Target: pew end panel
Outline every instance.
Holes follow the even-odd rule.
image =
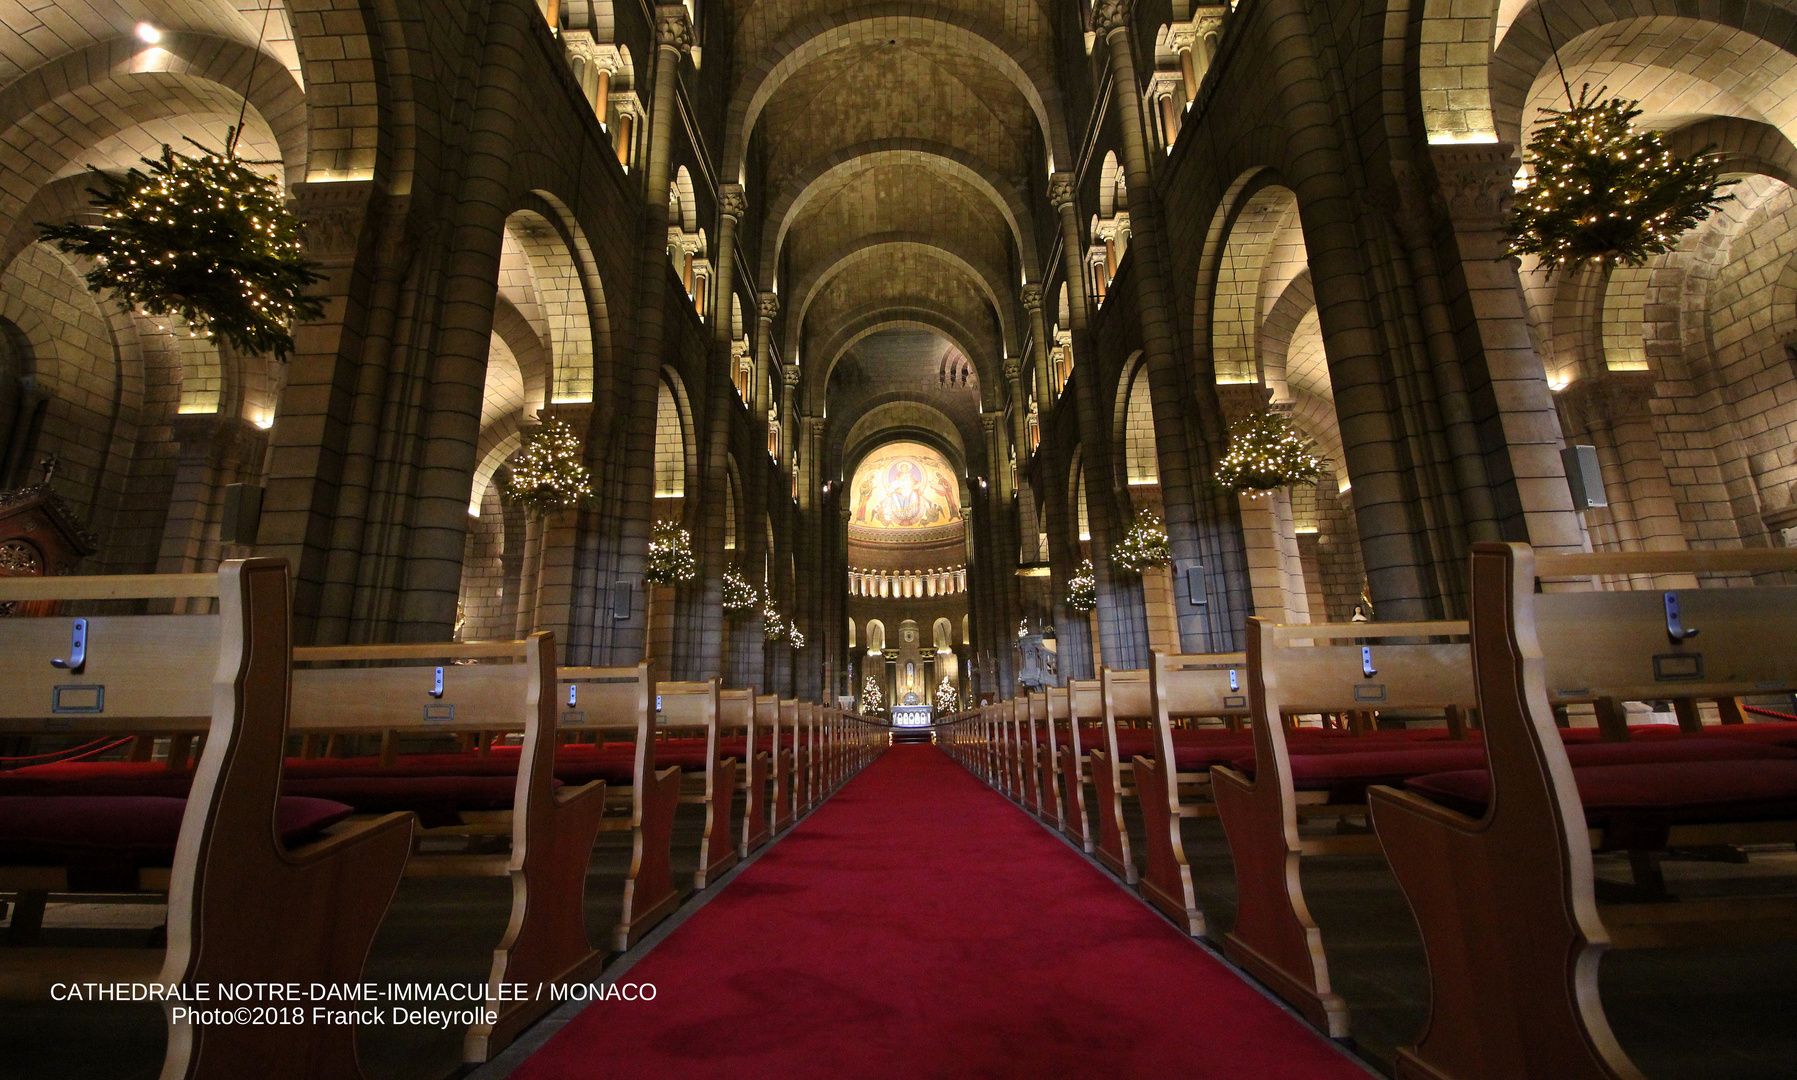
[[[558,695],[578,706],[582,730],[596,730],[600,739],[621,737],[631,740],[631,783],[618,793],[629,797],[629,817],[606,822],[613,831],[627,829],[631,834],[631,861],[622,890],[622,904],[618,923],[612,928],[610,946],[615,951],[626,951],[677,908],[683,896],[674,886],[671,861],[673,827],[679,800],[682,773],[678,766],[658,767],[655,751],[654,683],[647,663],[628,667],[562,667],[557,671]]]

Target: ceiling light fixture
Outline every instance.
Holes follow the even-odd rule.
[[[136,36],[142,41],[148,44],[155,44],[160,41],[162,34],[158,28],[148,23],[138,23],[135,29]]]

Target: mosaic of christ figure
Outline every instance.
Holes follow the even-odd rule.
[[[952,481],[930,463],[911,456],[896,456],[870,462],[863,469],[856,487],[852,521],[863,525],[897,529],[925,528],[955,520],[956,494]]]

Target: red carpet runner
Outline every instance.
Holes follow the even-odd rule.
[[[625,981],[656,985],[653,1003],[599,1002],[590,1006],[511,1075],[517,1080],[576,1078],[990,1078],[1109,1077],[1365,1080],[1366,1073],[1247,985],[933,746],[895,746],[632,968]]]

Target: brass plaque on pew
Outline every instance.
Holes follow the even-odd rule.
[[[1386,684],[1361,684],[1354,687],[1354,697],[1356,701],[1366,701],[1373,702],[1387,700]]]
[[[99,714],[104,712],[105,686],[97,684],[62,684],[52,687],[51,714]]]
[[[584,725],[586,722],[586,715],[584,711],[567,711],[562,714],[561,723],[565,725]]]
[[[453,721],[456,707],[452,704],[435,703],[423,705],[423,721],[428,722],[448,722]]]
[[[1703,653],[1672,653],[1654,655],[1652,659],[1655,681],[1684,681],[1701,680],[1704,676]]]

